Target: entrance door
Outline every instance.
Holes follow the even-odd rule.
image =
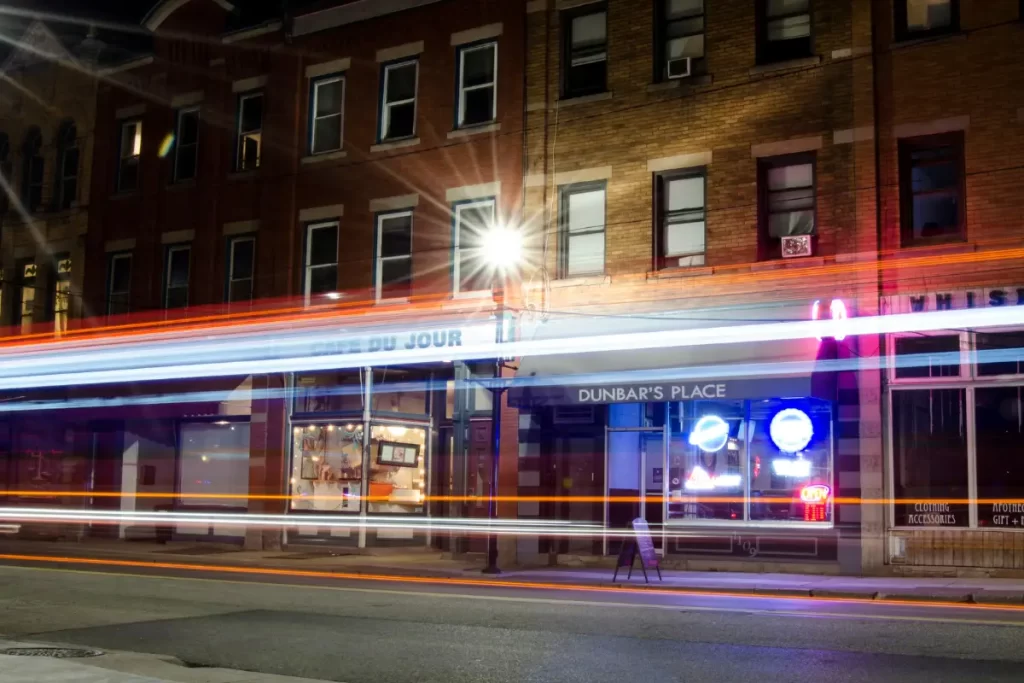
[[[632,521],[638,517],[645,519],[652,528],[652,539],[657,547],[661,546],[661,534],[656,531],[662,525],[664,505],[662,501],[665,454],[664,428],[629,428],[621,429],[609,428],[606,433],[606,489],[605,526],[609,529],[629,529]],[[621,547],[622,538],[606,537],[605,554],[617,554]]]

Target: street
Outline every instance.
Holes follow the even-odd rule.
[[[230,576],[185,570],[112,569],[87,565],[68,569],[22,565],[0,566],[0,638],[64,643],[175,656],[195,666],[213,666],[353,683],[571,681],[598,683],[627,680],[733,682],[888,681],[1021,681],[1024,611],[973,606],[901,605],[852,601],[677,594],[629,589],[603,591],[476,587],[449,582],[409,583],[252,575]]]

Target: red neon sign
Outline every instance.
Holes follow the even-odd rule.
[[[831,492],[830,487],[822,484],[804,486],[800,491],[800,499],[804,502],[810,504],[819,504],[827,502]]]

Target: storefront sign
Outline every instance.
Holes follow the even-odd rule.
[[[1006,306],[1024,305],[1024,287],[1018,286],[965,290],[952,290],[886,297],[883,301],[882,313],[893,314]]]
[[[509,393],[510,405],[526,406],[549,405],[583,405],[717,399],[786,398],[815,396],[810,376],[754,379],[714,380],[695,382],[679,382],[659,381],[640,383],[546,385],[513,387]]]
[[[576,390],[578,394],[578,403],[620,403],[675,400],[703,399],[712,398],[727,398],[725,383],[706,384],[683,384],[663,385],[659,384],[631,386],[580,388]]]
[[[361,337],[341,338],[335,341],[326,341],[315,344],[311,354],[316,356],[327,355],[384,352],[403,350],[454,348],[463,346],[465,331],[462,327],[424,331]],[[491,335],[493,340],[494,329],[490,327]]]
[[[989,526],[1020,529],[1024,527],[1024,503],[996,503],[987,506],[979,505],[979,523],[983,526]],[[988,524],[984,523],[987,511]]]
[[[966,511],[961,512],[948,503],[916,503],[903,506],[905,510],[905,526],[925,526],[929,527],[944,526],[967,526],[967,518],[960,519],[961,514],[966,514]]]

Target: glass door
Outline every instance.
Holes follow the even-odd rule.
[[[638,517],[647,520],[652,529],[652,537],[656,547],[660,547],[662,539],[660,529],[663,519],[663,501],[665,462],[665,427],[651,426],[643,404],[610,405],[605,447],[605,527],[609,529],[629,529],[632,521]],[[621,548],[622,538],[606,537],[604,547],[605,554],[617,554]]]

